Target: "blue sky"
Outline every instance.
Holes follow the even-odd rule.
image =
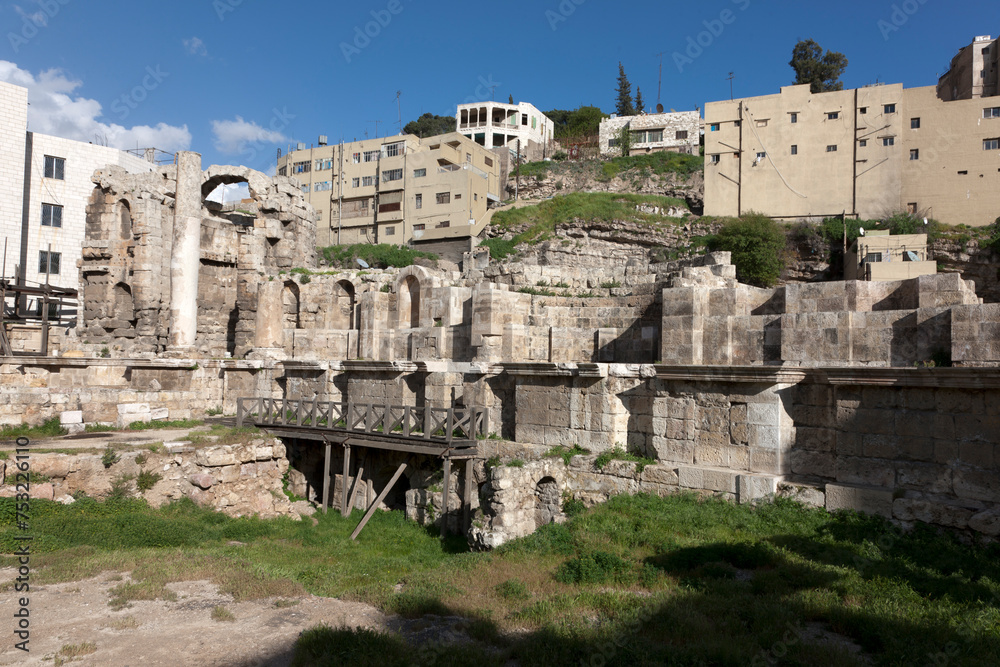
[[[693,3],[639,1],[626,4],[594,0],[547,0],[517,3],[398,0],[265,3],[259,0],[138,1],[22,0],[0,3],[0,79],[30,87],[30,130],[124,147],[152,144],[168,150],[189,149],[203,153],[205,163],[240,163],[266,171],[275,163],[275,150],[296,142],[314,143],[322,133],[332,142],[372,136],[398,131],[396,94],[399,90],[403,124],[425,112],[453,115],[457,104],[474,100],[529,101],[544,110],[592,104],[613,111],[618,61],[652,108],[657,100],[659,52],[663,54],[662,102],[668,109],[689,110],[729,96],[731,70],[736,97],[774,93],[794,77],[788,62],[796,40],[810,38],[849,57],[844,85],[854,87],[877,81],[901,82],[908,87],[933,85],[957,50],[978,34],[1000,34],[1000,2],[981,0],[959,3],[925,0],[818,3],[753,0],[715,0]]]

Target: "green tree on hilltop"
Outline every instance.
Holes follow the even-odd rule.
[[[810,84],[812,93],[816,93],[843,90],[843,84],[840,79],[848,64],[848,60],[845,55],[837,52],[828,51],[824,54],[822,47],[811,39],[799,41],[793,49],[792,60],[788,63],[796,71],[796,78],[793,84]]]
[[[631,92],[631,85],[625,73],[623,65],[619,61],[619,70],[616,109],[616,113],[620,116],[630,116],[635,115],[635,109]]]

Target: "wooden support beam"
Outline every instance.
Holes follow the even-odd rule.
[[[324,514],[327,512],[329,501],[330,482],[331,470],[331,452],[332,446],[330,442],[326,440],[324,441],[325,449],[325,456],[323,474],[322,501],[322,506]]]
[[[348,504],[348,516],[356,505],[356,500],[360,486],[364,483],[367,490],[367,483],[363,481],[365,459],[366,459],[367,450],[363,450],[359,463],[358,470],[356,473],[353,487]],[[366,501],[367,499],[367,491],[366,493]]]
[[[386,486],[369,508],[359,524],[351,535],[352,540],[356,539],[378,507],[406,469],[407,463],[402,463],[392,477]]]
[[[474,461],[470,459],[465,460],[464,480],[463,503],[463,528],[466,532],[470,529],[471,510],[473,487],[473,477]]]
[[[447,518],[448,510],[448,503],[450,494],[451,460],[448,458],[444,458],[444,477],[442,501],[442,512],[440,536],[443,540],[448,532]]]
[[[347,517],[349,513],[348,508],[348,485],[350,477],[350,466],[351,448],[348,444],[344,446],[344,459],[342,481],[341,513],[343,517]]]

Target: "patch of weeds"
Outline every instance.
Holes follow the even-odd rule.
[[[106,627],[115,630],[121,631],[134,629],[140,626],[137,620],[134,616],[130,615],[113,619],[107,623]]]
[[[158,453],[163,446],[163,442],[155,442],[146,446],[148,450],[153,453]]]
[[[526,600],[531,597],[531,593],[522,581],[515,579],[510,579],[496,586],[496,593],[501,597],[509,601]]]
[[[34,483],[40,484],[49,482],[51,478],[49,476],[31,471],[30,470],[27,474],[29,484]],[[24,477],[23,478],[24,473],[19,473],[15,471],[6,475],[4,483],[8,485],[13,485],[17,483],[18,475],[22,475],[19,480],[23,483]]]
[[[622,286],[621,282],[615,279],[610,281],[605,281],[600,284],[601,288],[605,289],[609,289],[618,288]]]
[[[105,469],[108,469],[120,461],[120,456],[112,446],[110,443],[108,443],[102,456],[102,463]]]
[[[114,425],[110,424],[96,423],[85,425],[85,432],[91,433],[96,432],[111,432],[118,431],[118,428]]]
[[[236,619],[235,615],[228,609],[220,605],[216,605],[211,612],[211,616],[212,620],[223,622],[234,622]]]
[[[568,491],[564,491],[562,498],[562,512],[568,517],[573,517],[583,513],[587,509],[585,504],[580,500],[576,498]]]
[[[103,358],[110,358],[111,354],[110,353],[110,349],[106,346],[101,349],[100,353],[100,357]]]
[[[58,658],[62,658],[66,661],[71,661],[76,659],[96,652],[97,648],[96,644],[92,642],[83,642],[85,643],[70,645],[63,645],[56,656],[58,665]]]
[[[206,416],[218,416],[223,414],[223,409],[220,405],[218,407],[206,409]]]
[[[628,573],[631,568],[630,564],[617,555],[603,551],[595,551],[579,555],[563,563],[557,570],[555,574],[556,581],[566,584],[598,584],[621,580]]]
[[[555,282],[554,287],[566,289],[566,288],[570,288],[572,286],[570,284],[564,281],[560,281],[556,283]]]
[[[380,290],[381,293],[390,293],[391,291],[391,284],[387,283],[385,283],[381,285]]]
[[[160,429],[171,429],[192,428],[200,426],[204,424],[203,420],[187,419],[181,420],[156,420],[148,422],[138,421],[129,424],[128,430],[134,431],[138,431]]]
[[[111,484],[111,488],[107,496],[108,499],[121,499],[128,498],[132,493],[132,483],[135,478],[134,475],[122,473],[114,478]]]
[[[295,599],[277,599],[273,604],[274,607],[279,609],[291,607],[300,604],[301,600]]]
[[[486,461],[485,466],[488,469],[497,468],[500,464],[500,456],[493,456]]]
[[[553,447],[549,451],[545,453],[544,457],[560,457],[568,467],[573,456],[589,454],[589,451],[580,447],[576,442],[571,449],[563,445]]]
[[[535,296],[557,296],[556,292],[548,289],[538,289],[531,287],[522,287],[517,290],[518,292]]]
[[[636,462],[636,471],[641,473],[644,468],[649,465],[655,465],[656,461],[649,458],[637,456],[626,451],[619,444],[614,449],[603,452],[595,459],[594,465],[596,469],[602,470],[611,460],[618,460]]]
[[[135,462],[141,466],[147,462],[148,458],[146,454],[141,452],[135,456]]]
[[[507,463],[507,467],[519,468],[523,468],[525,464],[524,460],[518,459],[514,459]]]
[[[289,489],[289,471],[286,470],[282,478],[282,491],[291,503],[307,500],[307,499],[292,493]]]
[[[61,426],[58,416],[46,421],[41,426],[32,426],[25,424],[18,426],[3,426],[0,430],[0,438],[5,439],[13,439],[19,437],[37,438],[52,437],[56,437],[65,435],[69,432]]]
[[[140,470],[140,471],[136,479],[136,484],[137,490],[141,493],[151,490],[162,478],[161,474],[146,470]]]

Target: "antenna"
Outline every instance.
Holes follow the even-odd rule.
[[[731,89],[731,102],[734,98],[733,89],[733,80],[735,77],[734,72],[731,71],[729,74],[728,79],[730,83]]]
[[[397,109],[398,115],[398,122],[400,136],[403,133],[401,119],[401,104],[400,100],[401,96],[401,91],[397,91],[396,94]]]
[[[665,52],[661,52],[658,54],[654,54],[660,58],[659,67],[659,77],[658,88],[657,103],[656,107],[658,113],[662,113],[663,107],[661,103],[662,81],[662,68],[663,56]]]

